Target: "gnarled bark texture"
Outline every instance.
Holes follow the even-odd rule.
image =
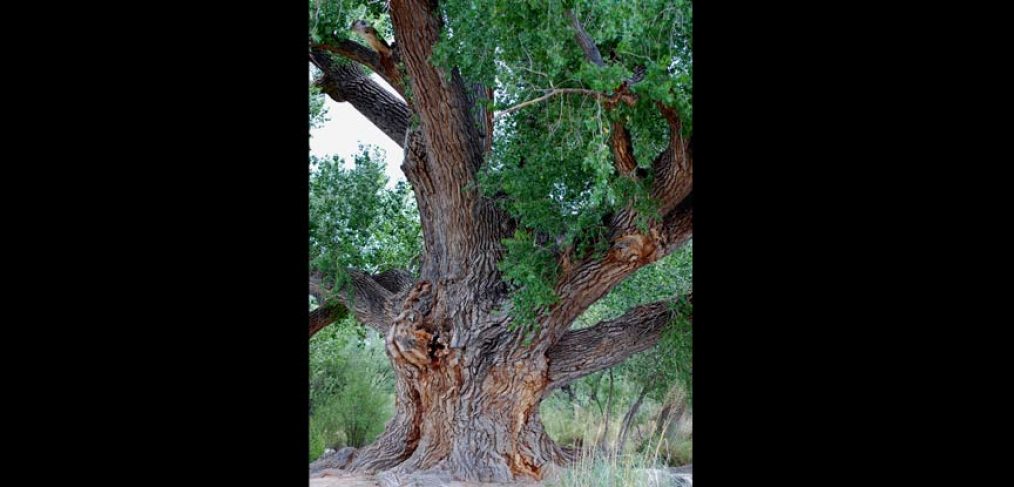
[[[420,214],[425,249],[418,277],[397,269],[376,275],[349,270],[349,285],[337,293],[318,275],[311,275],[309,289],[321,306],[310,314],[310,336],[348,311],[383,334],[396,379],[396,413],[376,442],[359,450],[345,469],[381,473],[378,478],[392,486],[423,478],[492,481],[542,478],[555,465],[566,464],[573,454],[559,447],[545,432],[539,416],[539,403],[552,391],[590,373],[616,365],[633,354],[653,346],[677,313],[672,300],[639,306],[619,317],[586,329],[570,330],[572,323],[587,308],[635,270],[670,253],[690,238],[692,230],[692,160],[688,142],[680,136],[679,116],[671,107],[658,107],[670,128],[670,145],[654,159],[654,194],[664,212],[645,231],[637,227],[633,210],[620,211],[610,220],[610,249],[604,256],[564,263],[555,289],[560,301],[539,315],[539,332],[527,344],[519,332],[511,331],[509,294],[496,266],[505,251],[500,240],[512,234],[517,224],[472,185],[492,140],[492,112],[470,110],[478,98],[492,98],[491,90],[433,66],[429,60],[443,24],[434,0],[392,0],[389,7],[398,47],[388,48],[387,40],[369,39],[379,53],[359,44],[343,42],[310,46],[310,60],[324,72],[318,82],[334,100],[349,102],[405,149],[404,171],[413,188]],[[619,174],[638,178],[628,130],[616,122],[611,140]],[[576,39],[593,64],[604,64],[591,37],[571,13]],[[360,65],[370,67],[400,90],[411,89],[411,105],[384,90],[366,76]],[[635,77],[614,92],[596,96],[607,104],[613,101],[637,102],[626,87],[640,80]],[[376,35],[366,24],[356,23],[358,30]],[[341,64],[330,57],[335,55],[347,58]],[[416,114],[418,124],[408,123]]]

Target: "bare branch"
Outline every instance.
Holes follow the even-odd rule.
[[[309,337],[313,337],[318,332],[329,325],[343,318],[348,309],[338,303],[333,306],[323,307],[319,307],[309,312]]]
[[[615,159],[614,163],[617,170],[621,175],[631,177],[636,177],[637,162],[633,154],[633,148],[630,134],[622,122],[618,121],[614,121],[612,125],[610,140]]]
[[[595,42],[585,30],[580,21],[569,8],[566,13],[571,22],[572,27],[575,29],[575,37],[578,43],[584,52],[589,61],[597,66],[601,67],[605,66],[605,64]]]
[[[688,196],[659,221],[650,221],[648,232],[641,232],[635,223],[637,214],[629,208],[616,214],[611,221],[611,245],[604,258],[587,258],[566,268],[555,288],[555,292],[560,299],[539,322],[549,330],[550,342],[562,335],[576,318],[633,272],[671,253],[687,242],[692,237],[692,198]]]
[[[632,178],[637,178],[636,170],[637,162],[633,154],[633,147],[629,132],[621,121],[616,121],[612,123],[611,134],[611,144],[614,155],[614,163],[619,174]],[[568,9],[566,13],[575,31],[575,38],[590,62],[600,67],[605,66],[599,50],[593,40],[574,13]],[[638,66],[631,78],[623,82],[606,101],[606,107],[610,109],[614,108],[618,102],[622,101],[631,106],[636,103],[637,97],[629,91],[629,87],[643,80],[645,75],[645,70],[643,66]]]
[[[393,293],[399,293],[411,287],[415,280],[411,273],[405,270],[397,269],[391,269],[371,277],[380,285]]]
[[[575,88],[561,88],[548,90],[548,93],[535,99],[529,100],[497,112],[494,117],[500,117],[507,114],[515,112],[523,108],[546,100],[554,96],[562,94],[580,94],[590,96],[599,99],[607,98],[610,96],[594,90]]]

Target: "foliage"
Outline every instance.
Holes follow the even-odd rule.
[[[310,339],[310,460],[316,459],[327,447],[351,446],[360,447],[375,439],[382,431],[384,424],[393,413],[393,377],[383,350],[383,339],[377,333],[362,326],[353,326],[351,317],[347,322],[326,328]]]
[[[414,198],[407,183],[401,182],[388,189],[383,152],[377,148],[361,147],[351,168],[346,168],[342,158],[336,156],[328,159],[311,156],[309,211],[310,230],[309,235],[311,267],[340,283],[347,268],[354,268],[373,273],[392,268],[410,269],[413,259],[421,253],[421,229]]]
[[[683,485],[669,482],[669,474],[660,468],[665,467],[659,459],[645,454],[621,455],[612,454],[604,458],[587,451],[572,465],[558,476],[545,482],[546,487],[579,487],[594,486],[631,487],[673,485]]]
[[[552,304],[557,300],[552,287],[557,271],[554,258],[551,252],[537,245],[531,233],[519,229],[513,238],[504,240],[506,250],[504,258],[499,262],[499,267],[505,280],[518,286],[513,295],[515,313],[511,324],[512,328],[523,328],[525,332],[533,332],[537,310]]]
[[[647,398],[634,419],[633,428],[649,435],[654,426],[649,422],[659,411],[673,387],[685,392],[689,404],[692,388],[692,326],[689,320],[677,320],[664,331],[662,338],[655,347],[635,355],[612,369],[614,380],[609,429],[611,434],[610,441],[614,441],[624,415],[643,390]],[[591,326],[601,321],[618,317],[633,307],[687,293],[691,290],[693,249],[691,241],[684,247],[657,262],[639,269],[586,311],[575,323],[576,329]],[[576,446],[594,444],[602,430],[609,390],[606,370],[591,374],[572,383],[567,390],[557,390],[543,402],[540,411],[547,431],[553,439],[565,445]],[[675,438],[657,439],[657,457],[678,464],[690,455],[692,443],[689,439]],[[688,303],[679,303],[681,314],[692,312]],[[628,450],[638,446],[632,440],[628,442]]]
[[[320,89],[320,88],[311,84],[309,87],[309,129],[321,128],[328,120],[326,107],[324,106],[325,98]]]
[[[561,95],[497,119],[494,146],[480,177],[480,185],[488,194],[503,193],[505,208],[521,222],[521,232],[507,240],[508,255],[503,267],[512,269],[506,277],[516,290],[512,309],[519,324],[530,325],[540,308],[553,302],[551,279],[557,272],[546,265],[548,252],[568,248],[581,257],[605,250],[605,222],[612,213],[631,204],[645,219],[658,216],[646,193],[652,178],[637,183],[619,176],[613,167],[609,134],[613,120],[623,121],[631,133],[635,158],[646,169],[667,143],[667,126],[656,108],[656,101],[678,109],[686,136],[692,134],[692,3],[688,0],[635,0],[622,2],[594,0],[442,0],[440,5],[444,28],[431,60],[447,72],[456,67],[465,79],[495,88],[496,98],[492,108],[501,109],[542,96],[550,89],[577,88],[609,94],[640,67],[644,67],[644,79],[630,88],[640,98],[633,108],[620,104],[613,110],[604,109],[602,102],[586,95]],[[354,20],[365,19],[386,39],[395,40],[384,0],[309,0],[309,35],[314,42],[335,42],[343,39],[364,42],[348,28]],[[607,66],[601,67],[589,63],[575,38],[567,11],[573,12],[597,44]]]
[[[360,38],[350,32],[350,25],[357,20],[366,20],[375,28],[381,36],[389,39],[393,37],[391,25],[385,10],[385,0],[309,0],[309,34],[312,41],[319,43],[333,42],[344,39],[350,39],[361,43]]]
[[[601,321],[618,317],[634,306],[684,295],[692,289],[692,270],[693,248],[692,242],[688,242],[685,246],[653,264],[643,267],[622,282],[579,317],[575,324],[576,329],[590,326]],[[688,391],[692,390],[692,323],[684,319],[678,319],[665,330],[659,343],[651,349],[635,355],[616,368],[615,372],[647,389],[649,394],[657,399],[677,380],[681,381],[683,387]],[[687,304],[682,302],[680,316],[690,315],[692,308]]]
[[[678,108],[687,136],[692,129],[691,95],[692,91],[692,4],[681,0],[644,0],[621,2],[557,0],[520,2],[507,0],[452,0],[441,2],[447,23],[433,59],[447,70],[456,65],[465,78],[496,87],[496,106],[500,109],[542,96],[551,88],[581,88],[608,94],[633,74],[635,67],[645,66],[645,79],[631,88],[641,98],[633,108],[621,104],[611,111],[587,95],[561,95],[525,108],[497,121],[493,151],[479,182],[488,194],[505,193],[504,207],[521,222],[522,231],[506,241],[508,252],[505,266],[512,269],[507,278],[516,290],[513,307],[516,318],[527,324],[540,307],[553,302],[551,288],[554,271],[545,268],[549,251],[572,248],[578,257],[604,251],[608,216],[630,204],[647,218],[657,215],[647,196],[651,178],[636,183],[615,173],[609,135],[613,120],[623,121],[632,134],[634,153],[642,167],[648,167],[667,142],[667,128],[654,103],[659,102]],[[586,60],[565,12],[571,9],[597,43],[607,65],[599,68]],[[551,236],[543,242],[532,244],[533,235]]]

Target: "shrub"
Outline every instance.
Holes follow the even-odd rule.
[[[310,341],[310,406],[309,427],[310,461],[319,457],[327,447],[337,449],[344,446],[362,447],[375,439],[383,430],[385,423],[393,413],[393,382],[383,349],[383,340],[379,335],[360,326],[337,323],[321,332]]]

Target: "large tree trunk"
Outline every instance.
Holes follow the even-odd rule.
[[[474,185],[493,135],[492,112],[471,110],[477,98],[493,99],[492,90],[465,81],[457,70],[438,69],[429,62],[444,24],[436,0],[392,0],[388,6],[398,48],[373,51],[353,42],[311,43],[310,60],[324,73],[318,83],[335,101],[348,101],[406,151],[402,168],[414,191],[422,226],[424,250],[418,282],[399,270],[375,275],[349,271],[348,287],[335,294],[319,276],[310,275],[310,291],[322,305],[309,319],[310,336],[348,311],[386,336],[386,348],[396,375],[396,413],[378,440],[360,451],[348,469],[379,473],[378,478],[387,485],[411,485],[421,480],[509,481],[524,478],[542,479],[553,465],[567,462],[571,456],[545,434],[538,412],[540,402],[553,390],[593,372],[609,368],[654,345],[679,311],[670,300],[635,307],[624,315],[581,330],[569,330],[576,318],[632,272],[670,253],[689,239],[692,232],[692,152],[681,136],[679,114],[664,105],[658,107],[669,126],[669,144],[653,161],[652,195],[662,211],[646,231],[635,224],[637,215],[632,206],[615,213],[608,223],[608,252],[604,256],[556,256],[562,270],[553,288],[560,301],[539,313],[536,336],[528,344],[519,332],[509,330],[510,300],[497,266],[505,252],[501,240],[512,235],[519,224]],[[629,131],[621,123],[615,123],[611,139],[619,175],[638,179]],[[410,103],[382,90],[357,66],[331,62],[330,53],[368,67],[391,83]],[[579,45],[596,66],[603,63],[594,41],[571,14]],[[596,99],[637,101],[627,88],[638,80],[632,78],[613,93],[599,93]]]
[[[452,290],[423,281],[408,293],[398,318],[387,331],[386,347],[397,377],[397,412],[378,441],[360,452],[350,469],[369,472],[386,471],[379,477],[394,485],[402,484],[406,479],[433,476],[478,481],[506,481],[518,478],[541,478],[549,465],[566,462],[567,454],[550,439],[543,429],[538,413],[538,405],[550,389],[549,364],[545,354],[533,353],[535,347],[521,345],[519,333],[507,331],[505,315],[479,311],[481,307],[450,314],[444,312],[459,306]]]
[[[526,478],[541,479],[556,465],[566,464],[574,455],[557,445],[544,431],[538,412],[541,401],[552,391],[584,375],[616,365],[635,353],[655,344],[676,312],[668,301],[639,306],[620,317],[589,328],[567,332],[558,340],[545,328],[528,344],[520,332],[508,329],[510,308],[506,292],[477,294],[468,276],[456,284],[451,279],[421,280],[414,284],[390,278],[401,274],[387,273],[375,276],[355,274],[356,304],[351,308],[363,322],[378,323],[375,327],[386,335],[386,349],[396,377],[396,413],[378,440],[360,451],[348,469],[381,474],[377,477],[389,485],[404,485],[429,479],[438,483],[455,480],[502,482]],[[378,324],[381,315],[390,316],[389,326]],[[326,295],[319,285],[311,288]]]

